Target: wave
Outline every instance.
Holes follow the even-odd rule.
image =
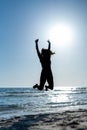
[[[77,88],[69,87],[58,87],[53,90],[47,91],[38,91],[37,89],[29,88],[0,88],[0,117],[2,113],[6,114],[10,113],[13,114],[17,112],[22,113],[28,112],[28,115],[30,112],[30,114],[34,113],[51,111],[60,110],[66,107],[66,108],[70,109],[70,107],[77,107],[77,106],[81,108],[82,107],[86,106],[87,108],[87,89],[86,87],[82,88],[81,87]]]
[[[0,112],[4,111],[8,111],[9,109],[9,111],[15,109],[16,110],[17,108],[17,110],[21,108],[20,106],[16,105],[0,105]]]

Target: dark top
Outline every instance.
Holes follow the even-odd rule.
[[[50,61],[51,56],[50,45],[49,45],[48,49],[42,49],[42,53],[40,53],[38,48],[38,44],[36,42],[36,47],[37,53],[41,63],[43,69],[47,70],[51,69],[51,59]]]

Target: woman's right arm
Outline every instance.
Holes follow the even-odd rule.
[[[39,39],[36,39],[35,41],[36,45],[36,49],[39,59],[41,56],[38,46],[38,43]]]

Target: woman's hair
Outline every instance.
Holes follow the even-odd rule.
[[[48,49],[46,49],[42,48],[41,53],[42,56],[50,56],[54,54],[56,54]]]

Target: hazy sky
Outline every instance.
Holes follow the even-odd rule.
[[[52,68],[54,77],[55,85],[56,86],[87,86],[87,0],[0,0],[0,87],[23,86],[33,86],[34,84],[39,82],[40,73],[41,71],[41,67],[36,53],[34,40],[38,38],[40,39],[39,44],[40,49],[43,47],[47,47],[47,42],[45,42],[49,39],[50,41],[49,32],[50,34],[50,29],[55,25],[59,23],[64,23],[62,24],[69,25],[73,30],[73,34],[74,36],[70,46],[65,45],[65,47],[63,47],[59,48],[55,43],[55,39],[52,39],[52,50],[56,52],[56,53],[52,58]]]

